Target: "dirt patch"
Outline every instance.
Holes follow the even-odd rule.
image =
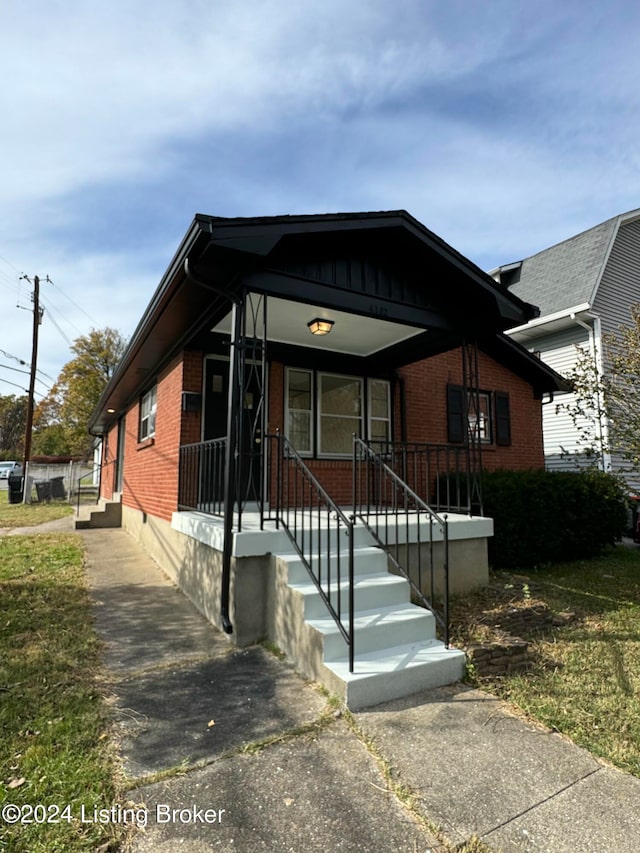
[[[454,645],[464,649],[476,675],[480,677],[495,677],[530,668],[536,662],[537,656],[532,647],[532,641],[551,630],[568,624],[575,619],[575,612],[554,613],[544,601],[536,596],[536,584],[525,577],[497,574],[486,588],[453,600],[450,613]]]

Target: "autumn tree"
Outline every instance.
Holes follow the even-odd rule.
[[[0,396],[0,458],[18,460],[22,459],[25,435],[28,396],[6,395],[8,396]]]
[[[87,457],[91,451],[91,437],[88,433],[88,421],[116,367],[127,344],[118,331],[108,327],[101,330],[92,329],[88,335],[78,337],[71,347],[74,357],[64,365],[50,393],[38,406],[34,417],[35,429],[33,444],[35,453],[51,455],[70,455]]]

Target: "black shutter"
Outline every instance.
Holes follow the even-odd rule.
[[[496,427],[496,445],[505,446],[511,445],[510,408],[509,395],[505,392],[495,392],[495,399]]]
[[[447,385],[447,413],[448,441],[452,443],[462,443],[465,439],[464,395],[462,386]]]

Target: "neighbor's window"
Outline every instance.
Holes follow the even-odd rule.
[[[155,435],[156,412],[157,406],[157,386],[155,386],[142,397],[140,408],[140,419],[139,440],[142,441]]]

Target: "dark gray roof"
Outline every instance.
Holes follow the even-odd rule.
[[[538,307],[542,316],[550,315],[571,307],[591,302],[597,285],[600,279],[611,241],[621,217],[617,216],[522,261],[519,280],[509,287],[509,292]]]

